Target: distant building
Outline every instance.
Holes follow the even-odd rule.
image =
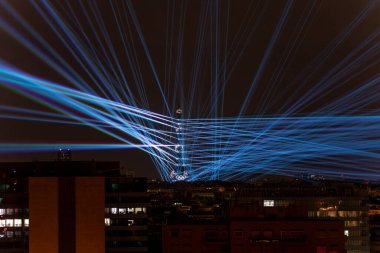
[[[29,243],[28,239],[29,235],[29,216],[28,193],[28,182],[27,178],[20,178],[15,176],[9,177],[6,173],[2,173],[0,180],[0,252],[9,253],[7,252],[21,253],[28,252]],[[10,170],[10,174],[16,174],[17,171]]]
[[[180,224],[170,224],[163,226],[163,245],[164,253],[217,252],[244,253],[248,252],[295,253],[308,253],[312,252],[321,253],[341,253],[345,252],[345,246],[344,225],[342,221],[336,220],[311,220],[307,218],[307,213],[297,208],[282,208],[272,207],[270,211],[259,208],[240,207],[231,209],[230,217],[227,222],[216,224],[209,224],[205,223],[195,224],[184,223]]]
[[[307,211],[307,218],[315,220],[337,219],[343,221],[344,225],[344,234],[346,237],[345,247],[348,253],[366,253],[370,252],[370,242],[368,218],[368,189],[366,185],[344,182],[324,181],[307,182],[293,179],[276,182],[275,180],[264,180],[253,185],[246,185],[240,188],[235,200],[236,203],[241,205],[267,207],[284,207],[293,206],[304,207]]]
[[[380,187],[377,185],[371,187],[370,191],[369,204],[368,202],[369,212],[368,210],[369,218],[369,223],[370,239],[371,245],[370,252],[373,253],[380,253]]]
[[[341,253],[346,252],[345,247],[345,238],[343,234],[343,222],[336,220],[310,220],[306,219],[300,220],[262,220],[240,221],[231,221],[230,228],[231,240],[231,253],[259,252],[288,253],[307,253],[311,252],[322,253]]]
[[[149,196],[147,192],[147,178],[119,177],[108,177],[106,180],[106,214],[105,218],[106,232],[106,253],[119,252],[128,252],[132,253],[136,252],[148,252],[148,222],[147,209],[149,205]]]

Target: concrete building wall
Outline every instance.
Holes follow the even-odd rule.
[[[29,240],[29,253],[59,253],[59,236],[58,219],[59,215],[58,200],[58,191],[59,187],[58,178],[48,178],[40,177],[38,178],[29,178],[29,213],[30,217]]]
[[[39,177],[29,179],[29,200],[30,220],[29,253],[105,253],[105,216],[104,212],[105,208],[105,198],[104,177]]]
[[[105,222],[104,224],[105,216],[105,202],[104,177],[78,177],[75,181],[75,185],[76,191],[75,195],[76,207],[76,253],[105,253]]]

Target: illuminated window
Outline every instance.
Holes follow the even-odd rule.
[[[363,214],[359,211],[338,211],[339,217],[359,217]]]
[[[113,183],[111,185],[112,190],[115,191],[119,190],[120,186],[119,184]]]
[[[288,200],[276,200],[276,201],[275,205],[278,206],[282,206],[286,207],[290,205],[291,204],[293,204]]]
[[[327,211],[326,216],[329,217],[337,217],[337,212],[335,211]]]
[[[13,227],[14,222],[13,219],[6,219],[5,222],[6,227]]]
[[[128,220],[128,226],[132,226],[134,224],[134,220]]]
[[[142,208],[140,207],[136,207],[135,210],[136,213],[142,213]]]
[[[21,227],[22,225],[22,219],[14,219],[14,226],[17,227]]]
[[[10,185],[8,184],[0,184],[0,192],[7,192],[10,187]]]
[[[355,220],[353,221],[344,221],[345,228],[346,227],[355,227],[360,226],[360,222],[359,221],[355,221]]]
[[[9,208],[6,209],[6,214],[9,215],[13,215],[13,209]]]
[[[318,209],[321,211],[336,211],[337,210],[337,206],[326,206],[328,207],[322,207]]]
[[[337,211],[318,211],[317,214],[318,217],[336,217],[338,216]]]
[[[126,208],[119,208],[119,214],[126,214]]]
[[[29,219],[24,219],[24,225],[25,227],[29,227]]]
[[[134,208],[127,208],[128,213],[134,213]]]
[[[5,220],[0,220],[0,227],[5,227]]]
[[[266,207],[274,207],[274,200],[264,200],[263,204],[265,208]]]
[[[111,208],[111,213],[113,214],[117,214],[117,208]]]
[[[110,218],[105,218],[105,224],[106,226],[110,226],[111,225],[111,221]]]
[[[5,215],[6,211],[5,213],[5,209],[0,209],[0,215]]]
[[[349,235],[349,230],[344,230],[344,235],[348,237]]]

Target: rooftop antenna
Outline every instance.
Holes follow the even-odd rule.
[[[57,153],[57,160],[60,161],[71,161],[72,157],[72,154],[70,149],[59,149]]]

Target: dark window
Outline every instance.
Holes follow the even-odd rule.
[[[179,230],[177,229],[173,230],[171,230],[171,237],[178,237],[179,235]]]

